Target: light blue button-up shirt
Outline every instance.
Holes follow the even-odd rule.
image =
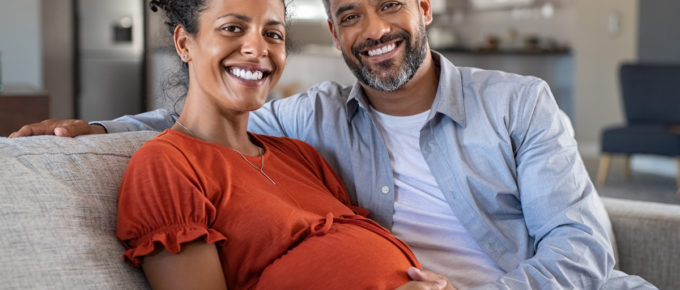
[[[564,120],[546,83],[538,78],[480,69],[457,67],[434,51],[432,57],[441,70],[437,92],[427,123],[421,130],[420,145],[423,156],[453,212],[481,248],[507,273],[495,282],[481,287],[487,289],[598,289],[610,278],[616,282],[605,286],[612,289],[645,281],[621,278],[622,273],[613,270],[615,261],[608,235],[609,220],[582,162],[569,123]],[[333,82],[322,82],[304,93],[270,102],[251,114],[249,130],[257,133],[301,139],[315,147],[341,177],[352,199],[372,212],[370,217],[390,229],[394,210],[394,181],[387,149],[375,125],[375,116],[360,85],[346,87]],[[177,116],[161,110],[133,116],[124,116],[112,122],[98,122],[112,132],[146,129],[161,130],[172,126]]]

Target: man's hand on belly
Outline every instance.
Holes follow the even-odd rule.
[[[443,275],[437,274],[433,272],[425,270],[421,270],[411,266],[408,270],[408,274],[412,281],[408,282],[396,289],[399,290],[455,290],[452,284]]]

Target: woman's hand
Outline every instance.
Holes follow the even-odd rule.
[[[448,280],[447,278],[442,275],[429,271],[425,270],[421,270],[411,266],[408,270],[408,274],[412,281],[408,282],[396,289],[401,290],[456,290],[453,286]]]
[[[86,122],[82,120],[69,119],[61,120],[51,120],[45,120],[41,122],[25,125],[18,130],[9,135],[10,138],[40,135],[54,135],[64,137],[75,137],[80,135],[93,134],[103,134],[107,133],[104,127],[97,125],[90,125]]]

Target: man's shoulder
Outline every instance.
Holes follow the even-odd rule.
[[[458,69],[460,74],[463,93],[468,100],[475,100],[483,102],[490,102],[496,104],[507,102],[521,103],[530,102],[540,97],[544,92],[549,91],[548,84],[543,80],[534,76],[524,75],[498,70],[492,70],[469,67],[459,67]]]
[[[352,90],[352,86],[348,86],[332,81],[324,81],[314,85],[305,91],[285,98],[275,100],[271,102],[272,106],[281,112],[286,111],[295,114],[307,114],[321,110],[327,110],[336,111],[344,107]]]
[[[545,82],[543,80],[535,76],[525,75],[504,71],[478,68],[474,67],[458,67],[464,85],[469,86],[486,86],[501,85],[513,87],[532,86]]]
[[[326,100],[339,101],[344,103],[347,99],[352,89],[352,85],[344,85],[334,81],[323,81],[312,86],[305,92],[301,94],[311,98],[321,98]]]

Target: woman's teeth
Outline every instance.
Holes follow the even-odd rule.
[[[367,51],[369,56],[374,56],[384,54],[390,52],[395,49],[396,45],[397,44],[394,43],[375,49]]]
[[[261,71],[251,71],[243,69],[235,68],[231,68],[230,71],[231,74],[245,80],[259,80],[263,78],[263,72]]]

